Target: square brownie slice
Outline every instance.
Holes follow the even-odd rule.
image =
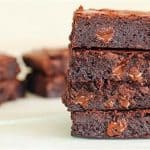
[[[150,50],[150,12],[126,11],[128,10],[112,10],[108,9],[94,10],[95,9],[84,10],[82,6],[79,9],[75,11],[73,21],[72,28],[72,32],[70,38],[71,44],[71,48],[75,49],[76,48],[84,48],[88,49],[97,48],[105,48],[103,49],[112,48],[116,48],[120,50],[125,48],[126,49],[135,49]]]
[[[144,110],[116,111],[94,111],[76,112],[72,112],[71,114],[71,118],[73,123],[72,126],[72,130],[71,135],[76,136],[87,138],[101,138],[103,139],[108,138],[112,139],[118,138],[122,139],[137,138],[150,138],[150,112],[149,108]]]
[[[140,85],[150,85],[150,52],[146,51],[124,50],[125,51],[109,50],[88,50],[82,49],[82,51],[78,50],[72,50],[71,55],[71,59],[69,67],[68,76],[68,80],[74,82],[79,82],[79,81],[83,82],[94,81],[103,80],[122,81],[130,83],[137,83]]]
[[[63,102],[67,107],[69,111],[77,111],[98,110],[106,110],[104,111],[111,110],[121,110],[140,109],[146,109],[144,108],[150,109],[150,86],[140,86],[136,84],[131,84],[124,82],[116,82],[108,80],[103,81],[103,80],[99,81],[83,82],[68,82],[66,88],[62,98]]]

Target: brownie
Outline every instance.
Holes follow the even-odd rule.
[[[72,50],[71,55],[70,67],[68,76],[68,80],[73,82],[80,81],[84,82],[91,81],[95,81],[103,79],[103,80],[107,79],[115,81],[124,81],[129,83],[133,82],[138,83],[141,85],[150,85],[150,52],[146,51],[138,51],[130,50],[123,51],[109,50],[98,50],[100,51],[94,50],[92,51],[83,49],[82,51],[78,50]]]
[[[123,82],[116,82],[108,80],[105,81],[101,80],[102,81],[84,82],[74,82],[76,83],[68,82],[66,88],[62,98],[64,103],[67,107],[69,111],[75,111],[96,110],[120,110],[139,109],[143,109],[145,108],[150,109],[150,86],[140,86],[136,84],[131,84]]]
[[[0,81],[0,104],[4,102],[10,101],[16,99],[20,97],[23,97],[25,94],[25,87],[24,83],[16,79],[10,79],[12,80],[8,80]]]
[[[30,74],[27,77],[27,89],[31,92],[44,97],[59,97],[61,96],[64,89],[65,79],[64,80],[65,76],[63,75],[47,76],[46,76],[39,72],[34,72]]]
[[[89,138],[119,138],[123,139],[136,138],[150,138],[150,112],[149,108],[144,110],[124,111],[93,111],[77,112],[73,112],[71,113],[71,117],[73,122],[72,126],[72,130],[71,134],[74,136],[84,137]]]
[[[3,54],[0,54],[0,80],[4,80],[11,79],[15,78],[16,76],[20,71],[20,69],[15,57]]]
[[[94,48],[118,48],[122,49],[124,48],[133,49],[137,49],[150,50],[150,12],[129,11],[125,10],[112,10],[108,9],[94,10],[95,9],[84,10],[81,6],[74,14],[73,22],[72,27],[72,32],[70,37],[71,45],[72,49],[79,48],[85,48],[89,49]]]
[[[41,50],[40,50],[29,52],[23,55],[23,59],[27,66],[31,67],[32,69],[43,73],[48,76],[58,74],[63,74],[65,73],[67,69],[69,53],[68,49],[61,49],[57,50],[53,49],[43,49]]]

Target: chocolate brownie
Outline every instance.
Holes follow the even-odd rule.
[[[64,79],[65,81],[64,77],[65,79],[64,75],[48,76],[46,76],[41,73],[38,72],[34,72],[30,74],[27,77],[27,86],[28,90],[32,92],[33,93],[37,94],[44,97],[59,97],[61,96],[64,89],[64,83],[65,85]]]
[[[69,53],[68,49],[61,49],[57,50],[51,49],[43,49],[41,50],[33,51],[25,54],[23,57],[24,62],[30,67],[34,70],[41,72],[42,72],[46,75],[50,76],[51,75],[59,74],[63,74],[65,73],[67,69]]]
[[[71,83],[73,82],[68,82],[66,89],[63,95],[63,102],[67,107],[69,111],[75,111],[96,110],[115,110],[140,109],[149,108],[150,110],[150,85],[148,86],[140,86],[135,84],[131,84],[123,82],[115,82],[108,80],[104,80],[106,81],[100,80],[102,81],[84,82],[79,82]]]
[[[8,80],[0,81],[0,104],[4,102],[16,99],[20,97],[23,97],[25,93],[25,86],[23,82],[19,81],[16,79],[10,79],[12,80]]]
[[[80,81],[86,82],[89,81],[95,81],[103,79],[103,80],[107,79],[115,81],[124,81],[129,83],[133,82],[138,83],[141,85],[150,85],[150,52],[146,51],[137,51],[129,50],[131,51],[126,50],[122,51],[110,50],[100,50],[98,51],[94,50],[92,51],[83,49],[82,51],[78,50],[79,51],[72,50],[69,74],[67,79],[73,82]]]
[[[94,48],[106,48],[104,49],[111,48],[120,48],[120,50],[125,48],[130,49],[135,49],[150,50],[150,12],[126,11],[128,10],[112,10],[108,9],[94,10],[95,9],[84,10],[81,6],[74,14],[74,21],[72,27],[72,32],[70,37],[71,45],[72,49],[79,48],[85,48],[89,49]]]
[[[123,111],[106,111],[108,112],[100,111],[93,111],[77,112],[73,112],[71,113],[71,117],[73,122],[72,126],[72,130],[71,134],[74,136],[84,137],[89,138],[119,138],[123,139],[134,138],[150,138],[150,112],[149,108],[148,110],[144,109],[146,110]]]
[[[4,80],[11,79],[15,78],[16,76],[20,71],[19,65],[18,64],[16,60],[16,58],[14,58],[14,57],[3,54],[0,54],[0,80]]]

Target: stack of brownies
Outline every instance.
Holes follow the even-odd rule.
[[[70,47],[71,55],[67,79],[67,84],[65,92],[63,96],[63,102],[71,113],[72,125],[72,135],[77,136],[93,138],[150,138],[150,12],[119,11],[105,9],[99,10],[85,10],[81,7],[74,13],[73,29],[70,38],[71,42]]]
[[[25,92],[24,84],[16,78],[20,70],[19,66],[16,60],[16,58],[4,54],[0,54],[0,104],[4,102],[5,102],[16,99],[17,98],[24,96]]]
[[[68,61],[68,49],[64,48],[65,49],[46,49],[38,50],[27,53],[23,56],[24,61],[26,64],[27,65],[32,68],[32,72],[27,76],[27,86],[28,90],[34,93],[44,97],[57,97],[61,96],[64,89],[64,84]]]

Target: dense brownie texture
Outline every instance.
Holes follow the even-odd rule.
[[[146,51],[143,51],[145,52],[129,50],[131,51],[122,51],[108,50],[110,51],[100,50],[98,51],[94,50],[92,51],[83,49],[82,51],[78,50],[79,51],[72,50],[71,57],[68,79],[69,80],[73,82],[84,81],[84,82],[91,81],[95,81],[103,79],[103,80],[107,79],[115,81],[124,81],[129,83],[134,82],[134,83],[138,83],[141,85],[150,85],[150,52]]]
[[[28,53],[23,56],[23,59],[26,64],[27,65],[33,69],[34,70],[38,70],[36,71],[42,72],[46,75],[50,76],[51,75],[59,74],[63,74],[65,73],[67,69],[68,63],[69,52],[68,49],[62,49],[56,50],[52,49],[41,49],[43,50],[39,50],[31,52]]]
[[[59,97],[61,96],[64,89],[64,83],[65,85],[64,79],[65,81],[64,77],[65,79],[64,75],[48,76],[46,76],[41,73],[38,72],[34,72],[30,74],[27,77],[27,86],[28,90],[32,92],[33,93],[37,94],[44,97]]]
[[[18,64],[16,60],[16,58],[14,58],[14,57],[2,54],[0,54],[0,80],[4,80],[11,79],[15,78],[16,76],[20,71],[19,65]]]
[[[67,107],[69,111],[75,111],[96,110],[113,110],[117,109],[118,110],[137,109],[150,108],[150,86],[140,86],[136,84],[130,84],[122,82],[115,82],[107,80],[106,81],[100,80],[102,81],[84,82],[74,82],[76,83],[69,82],[63,95],[63,102]]]
[[[71,47],[74,48],[89,48],[87,49],[94,48],[118,48],[137,49],[150,50],[150,12],[146,12],[126,11],[121,11],[105,9],[98,10],[88,9],[90,10],[85,10],[81,7],[75,12],[74,17],[74,21],[72,27],[72,32],[70,37],[71,43]]]
[[[150,110],[136,110],[134,111],[110,111],[106,112],[100,111],[95,111],[77,112],[73,112],[71,113],[71,117],[73,122],[72,129],[72,135],[75,136],[90,138],[119,138],[123,139],[134,138],[150,138]]]
[[[25,93],[25,86],[23,82],[19,81],[16,79],[11,79],[13,80],[8,80],[0,81],[0,104],[4,102],[9,101],[16,99],[20,97],[23,97]]]

